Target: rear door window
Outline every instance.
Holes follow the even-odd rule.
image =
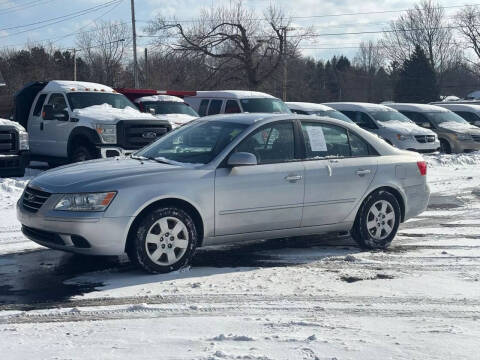
[[[371,152],[370,145],[359,136],[350,131],[348,132],[350,144],[351,154],[352,157],[362,157],[371,155]]]
[[[41,94],[38,98],[34,109],[33,116],[40,116],[42,109],[44,103],[46,98],[47,94]]]
[[[351,155],[348,134],[346,129],[334,125],[319,123],[302,122],[302,127],[305,141],[306,153],[306,159],[312,159],[330,157],[334,158],[341,157],[350,157]]]
[[[199,107],[199,111],[198,112],[200,116],[205,116],[207,114],[207,110],[209,101],[208,99],[203,99],[205,100],[202,100]]]
[[[208,111],[208,115],[213,115],[218,114],[220,113],[223,102],[223,100],[212,100],[211,99],[210,104]]]
[[[360,127],[368,130],[377,129],[377,127],[372,119],[371,119],[369,115],[363,112],[357,111],[340,111],[344,114]]]
[[[241,113],[241,110],[239,105],[237,101],[235,100],[229,100],[226,102],[225,111],[223,112],[228,113]]]

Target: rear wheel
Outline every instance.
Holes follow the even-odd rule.
[[[443,153],[447,154],[451,154],[451,147],[447,140],[443,139],[440,139],[440,152]]]
[[[353,238],[362,248],[375,249],[383,249],[388,247],[396,234],[401,220],[401,211],[400,206],[395,196],[386,190],[379,190],[369,195],[365,200],[359,210],[358,214],[351,232]]]
[[[144,218],[140,222],[135,230],[134,237],[129,247],[128,254],[132,262],[139,265],[148,272],[153,273],[165,273],[177,270],[182,267],[187,265],[193,256],[197,245],[198,237],[195,225],[190,215],[182,209],[174,207],[155,209]]]

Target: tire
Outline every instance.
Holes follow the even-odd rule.
[[[70,157],[70,162],[74,163],[79,162],[90,160],[97,158],[95,151],[93,148],[93,146],[89,146],[85,144],[76,145]]]
[[[361,248],[370,249],[384,249],[388,247],[397,233],[401,218],[401,209],[397,199],[394,195],[386,190],[377,190],[368,196],[362,204],[358,212],[351,234],[354,239]]]
[[[451,147],[448,141],[444,139],[440,139],[440,151],[441,153],[450,154],[452,153],[451,148]]]
[[[141,220],[134,231],[134,234],[128,247],[128,255],[131,261],[145,270],[150,273],[166,273],[177,270],[189,264],[190,260],[194,256],[198,241],[198,236],[196,227],[190,215],[182,209],[173,207],[155,209]]]

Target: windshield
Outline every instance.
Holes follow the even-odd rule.
[[[215,121],[204,121],[198,120],[168,134],[152,144],[136,153],[135,155],[170,162],[190,164],[207,164],[212,160],[229,144],[248,127],[248,125],[239,123]]]
[[[242,106],[244,112],[255,113],[292,113],[284,102],[278,99],[274,98],[248,98],[246,99],[241,99],[240,102]]]
[[[450,111],[445,111],[447,112],[429,112],[425,113],[425,114],[429,120],[433,122],[436,126],[437,125],[444,123],[453,122],[466,125],[470,125],[469,124],[468,122],[458,115]]]
[[[189,115],[195,117],[200,117],[191,107],[186,104],[182,102],[160,102],[148,101],[146,102],[141,102],[146,112],[149,112],[149,109],[154,109],[155,114],[184,114]]]
[[[369,112],[370,115],[376,120],[381,122],[396,121],[407,123],[412,123],[412,121],[402,114],[400,112],[391,110],[392,111],[383,111]]]
[[[122,109],[129,107],[136,109],[135,105],[122,94],[105,93],[93,92],[78,92],[76,93],[68,93],[67,96],[70,106],[72,110],[81,109],[95,105],[110,104],[113,108]]]
[[[354,122],[349,118],[345,115],[338,111],[334,110],[327,110],[325,111],[313,111],[309,113],[313,115],[314,115],[330,117],[336,119],[344,121],[350,123],[354,124]]]

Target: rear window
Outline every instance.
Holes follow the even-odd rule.
[[[198,112],[200,116],[205,116],[207,112],[207,109],[209,101],[208,99],[203,99],[205,100],[202,100],[199,107],[199,111]]]
[[[223,101],[224,100],[211,100],[210,105],[208,111],[208,115],[213,115],[218,114],[220,113]]]
[[[248,98],[246,99],[241,99],[240,102],[244,112],[253,113],[292,113],[284,102],[278,99],[274,98]]]

